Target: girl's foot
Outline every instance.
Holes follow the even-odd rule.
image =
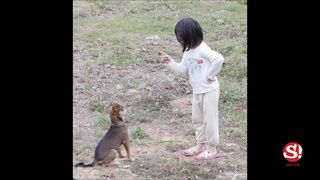
[[[209,150],[206,150],[204,151],[195,157],[197,159],[205,160],[210,159],[214,159],[219,157],[219,152],[217,151],[214,152]]]
[[[205,146],[201,145],[197,145],[197,146],[192,147],[184,151],[183,154],[186,156],[196,156],[200,154],[206,150]]]

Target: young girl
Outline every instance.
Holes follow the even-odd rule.
[[[162,59],[163,62],[172,70],[178,73],[184,73],[188,71],[189,77],[189,82],[191,85],[193,90],[192,111],[192,121],[196,129],[195,133],[196,139],[196,145],[184,151],[184,156],[193,156],[198,159],[208,159],[217,158],[219,155],[215,146],[219,143],[218,112],[219,90],[219,84],[216,76],[219,72],[224,61],[224,57],[220,54],[212,50],[203,40],[203,34],[202,29],[198,22],[191,18],[184,18],[177,23],[175,27],[175,33],[177,40],[182,46],[183,57],[181,62],[177,63],[168,55],[164,53]]]

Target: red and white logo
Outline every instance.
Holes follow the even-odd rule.
[[[296,142],[290,142],[284,146],[283,151],[283,155],[286,160],[290,162],[296,162],[300,160],[303,154],[303,150],[301,146]]]
[[[197,64],[203,64],[203,60],[201,59],[197,59]]]

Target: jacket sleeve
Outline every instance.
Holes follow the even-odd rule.
[[[167,65],[170,69],[177,73],[186,73],[187,71],[187,67],[185,61],[185,57],[183,54],[183,57],[180,63],[177,63],[174,59],[170,58],[170,60],[168,64]]]
[[[215,76],[219,73],[222,67],[224,61],[224,57],[219,53],[215,51],[211,50],[209,50],[207,54],[207,57],[211,63],[210,63],[207,74],[207,78],[211,80],[215,80]]]

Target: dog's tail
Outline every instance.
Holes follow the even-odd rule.
[[[85,164],[82,162],[76,164],[75,167],[91,167],[95,166],[96,162],[96,160],[93,161],[93,162],[89,164]]]

